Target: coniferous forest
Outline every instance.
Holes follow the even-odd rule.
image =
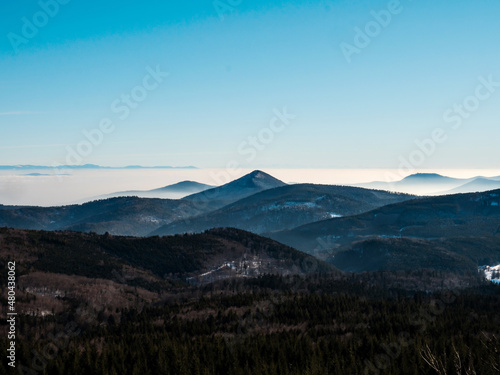
[[[411,279],[430,280],[438,273],[420,271],[403,275],[387,272],[334,276],[330,275],[288,276],[266,275],[257,278],[224,280],[201,286],[190,286],[174,289],[159,302],[126,308],[92,308],[78,301],[69,299],[71,309],[45,317],[25,315],[19,320],[17,371],[22,374],[270,374],[498,374],[500,363],[500,287],[480,282],[468,288],[437,288],[433,291],[411,291]],[[3,360],[0,373],[11,373]]]

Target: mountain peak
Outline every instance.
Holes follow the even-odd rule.
[[[189,200],[198,200],[209,201],[214,205],[212,208],[218,208],[262,191],[283,186],[287,184],[262,171],[258,170],[255,170],[250,173],[243,176],[224,185],[196,194],[183,198]]]
[[[273,177],[268,174],[260,170],[255,170],[253,171],[246,176],[258,177],[256,178],[269,177]]]
[[[424,179],[440,179],[445,178],[449,178],[436,173],[417,173],[408,176],[402,180]]]
[[[244,188],[256,187],[262,189],[268,189],[282,186],[286,185],[283,181],[279,180],[272,176],[262,171],[258,170],[255,170],[250,173],[228,184],[235,187]]]

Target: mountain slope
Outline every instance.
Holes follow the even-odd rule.
[[[110,234],[143,236],[163,225],[170,222],[191,216],[197,215],[203,212],[191,202],[180,200],[144,199],[133,197],[122,197],[95,201],[83,204],[57,207],[33,207],[11,206],[0,206],[0,226],[24,229],[55,230],[63,230],[67,229],[85,232],[92,231],[98,233],[110,232]]]
[[[198,207],[202,207],[204,211],[214,210],[222,207],[254,194],[258,193],[265,190],[287,185],[286,184],[264,172],[256,170],[238,179],[221,186],[188,196],[182,199],[190,202],[194,202]]]
[[[338,251],[327,260],[340,269],[350,272],[391,271],[401,270],[410,271],[420,269],[431,269],[443,271],[462,272],[474,272],[480,265],[500,263],[500,241],[498,237],[490,236],[488,237],[465,237],[429,240],[409,238],[373,238],[356,242],[346,248]]]
[[[177,192],[181,193],[190,192],[197,193],[214,187],[215,186],[200,183],[193,181],[183,181],[178,183],[161,188],[150,190],[152,192]]]
[[[284,186],[263,191],[224,207],[218,210],[182,221],[175,221],[160,228],[151,234],[156,235],[164,235],[189,232],[200,232],[215,227],[231,226],[257,233],[261,233],[292,228],[304,224],[328,218],[358,214],[387,204],[404,201],[414,198],[413,196],[364,189],[355,187],[305,184],[297,184]]]
[[[472,181],[474,179],[461,179],[448,177],[433,173],[418,173],[406,177],[399,181],[389,182],[384,182],[380,181],[362,184],[356,185],[358,186],[369,188],[387,190],[413,194],[428,195],[440,194],[444,191],[450,190]]]
[[[189,217],[198,215],[223,206],[241,198],[266,189],[286,184],[260,171],[255,171],[223,186],[188,196],[184,199],[178,200],[140,198],[136,197],[122,197],[98,200],[87,203],[56,207],[8,206],[0,206],[0,226],[24,229],[57,230],[73,230],[77,231],[103,233],[107,232],[117,235],[145,236],[162,226],[176,220],[183,220]],[[159,190],[170,190],[203,187],[195,183],[185,182],[175,186],[170,186]]]
[[[478,177],[472,181],[458,187],[450,190],[446,192],[446,194],[469,193],[475,192],[479,192],[491,190],[500,189],[500,181],[486,178],[482,177]]]
[[[500,190],[490,192],[463,194],[425,198],[390,205],[359,215],[322,221],[306,225],[287,231],[271,234],[270,237],[304,251],[313,252],[319,249],[337,249],[341,246],[351,244],[356,241],[372,237],[409,237],[425,239],[445,238],[467,236],[494,236],[500,234]]]
[[[337,272],[335,268],[306,254],[266,238],[251,233],[229,228],[219,228],[198,235],[182,236],[138,238],[68,232],[54,232],[19,230],[8,228],[0,228],[0,261],[4,263],[16,258],[17,269],[22,274],[33,272],[43,272],[113,280],[125,269],[127,275],[136,275],[146,286],[150,280],[153,284],[171,278],[192,283],[197,282],[207,282],[217,279],[256,276],[267,274],[304,274],[320,272]]]
[[[193,181],[183,181],[178,183],[160,188],[149,190],[140,191],[138,190],[126,191],[113,193],[93,198],[92,200],[101,199],[106,199],[118,197],[126,197],[135,196],[143,198],[178,199],[213,188],[214,186],[203,184]]]

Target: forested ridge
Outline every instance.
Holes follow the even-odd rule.
[[[461,374],[470,368],[478,374],[498,374],[500,343],[500,286],[480,283],[473,287],[462,289],[437,288],[435,292],[415,291],[407,284],[403,289],[398,284],[398,275],[388,273],[343,276],[313,275],[306,277],[268,275],[252,279],[226,280],[198,287],[190,287],[182,293],[170,295],[160,302],[138,308],[92,310],[77,301],[71,301],[71,310],[45,317],[23,316],[19,326],[18,363],[33,369],[34,353],[44,353],[53,338],[73,327],[61,346],[50,358],[38,358],[45,374],[344,374],[382,373],[387,374],[437,374],[426,361],[430,358],[442,363],[447,374],[458,374],[456,358],[460,358]],[[442,276],[434,271],[411,275],[430,279],[434,276]],[[7,373],[4,362],[0,373]]]

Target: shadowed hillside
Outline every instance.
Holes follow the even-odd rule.
[[[162,227],[151,234],[158,235],[164,235],[189,232],[200,232],[213,227],[221,227],[232,226],[257,233],[261,233],[292,228],[303,224],[334,217],[347,216],[364,212],[387,204],[399,202],[415,198],[410,195],[392,193],[345,186],[302,184],[296,184],[271,189],[258,193],[215,211],[185,220],[173,222]]]

